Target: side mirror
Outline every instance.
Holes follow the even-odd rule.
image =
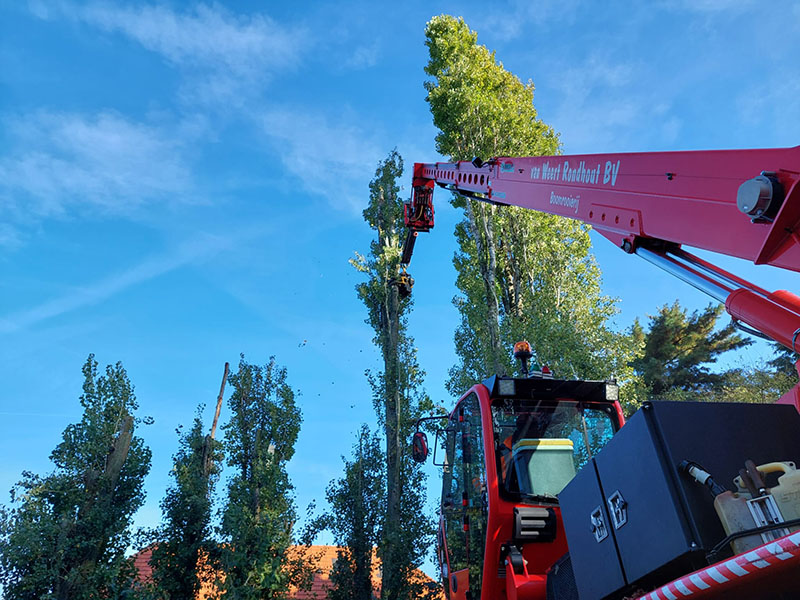
[[[418,431],[414,433],[412,440],[412,457],[416,462],[421,463],[425,462],[429,453],[427,437],[425,433],[421,431]]]

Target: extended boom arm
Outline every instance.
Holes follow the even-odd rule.
[[[415,164],[411,206],[429,206],[432,213],[431,191],[435,184],[465,196],[496,204],[518,206],[581,220],[628,253],[634,253],[692,284],[724,304],[734,320],[796,351],[800,348],[800,297],[786,291],[768,292],[681,249],[686,245],[800,272],[800,147],[784,149],[701,151],[530,157],[500,157],[484,162],[477,158],[470,162]],[[791,401],[797,404],[800,397],[796,387]],[[406,265],[410,259],[410,248],[403,261]]]

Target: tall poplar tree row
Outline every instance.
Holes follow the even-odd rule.
[[[201,404],[190,430],[184,433],[179,431],[179,451],[174,455],[172,475],[175,483],[170,486],[161,504],[163,515],[163,524],[157,533],[157,541],[151,556],[153,595],[161,600],[175,600],[196,597],[204,583],[211,584],[216,581],[219,571],[217,544],[213,541],[211,519],[214,488],[219,478],[222,456],[220,443],[204,432]]]
[[[403,204],[399,196],[398,178],[403,175],[403,160],[395,150],[384,161],[380,162],[370,186],[370,201],[363,214],[366,221],[375,233],[368,256],[357,255],[351,262],[368,279],[357,286],[357,292],[367,309],[367,321],[375,332],[374,342],[381,351],[383,370],[370,376],[376,413],[385,435],[386,499],[379,551],[382,563],[382,597],[391,600],[421,597],[422,590],[415,589],[412,572],[421,562],[430,543],[431,523],[424,515],[424,479],[419,466],[410,459],[409,444],[414,420],[429,402],[422,389],[423,374],[417,362],[413,339],[407,334],[407,318],[412,299],[400,297],[396,281],[398,274],[404,235]]]
[[[56,469],[50,474],[42,477],[26,471],[12,493],[12,508],[0,510],[0,583],[3,587],[3,596],[8,599],[46,598],[75,600],[120,597],[130,590],[134,573],[131,562],[124,556],[131,539],[129,529],[133,515],[144,501],[143,481],[150,468],[151,453],[141,438],[134,434],[138,421],[134,415],[138,405],[129,379],[121,363],[107,366],[104,374],[98,374],[97,363],[91,354],[83,367],[84,383],[80,403],[83,408],[82,420],[65,428],[62,440],[50,455]]]
[[[511,351],[514,341],[529,339],[538,361],[553,368],[557,376],[592,378],[618,377],[625,383],[635,377],[628,363],[638,350],[629,336],[612,331],[609,320],[617,313],[615,300],[601,294],[601,273],[590,250],[589,227],[576,221],[513,207],[497,207],[476,201],[454,198],[453,204],[464,209],[464,220],[455,227],[459,247],[454,260],[458,272],[456,285],[461,293],[454,299],[462,318],[455,335],[459,363],[452,368],[447,387],[456,395],[491,373],[513,373]],[[430,58],[424,72],[431,78],[424,84],[437,133],[436,144],[438,151],[452,160],[468,160],[477,157],[552,155],[560,152],[559,136],[538,118],[533,103],[533,82],[523,83],[496,61],[495,54],[477,43],[477,36],[461,18],[444,15],[432,18],[425,30]]]
[[[339,551],[330,577],[333,587],[328,593],[328,600],[373,600],[373,584],[372,580],[374,549],[380,542],[381,525],[383,521],[386,496],[384,454],[381,449],[381,441],[378,435],[371,433],[367,425],[362,425],[353,448],[353,459],[345,462],[343,476],[329,485],[325,492],[332,511],[323,517],[321,525],[332,531],[336,544],[343,548]]]
[[[296,512],[286,465],[293,455],[302,420],[301,412],[295,400],[295,391],[288,385],[286,369],[278,366],[273,358],[264,366],[248,364],[242,355],[237,372],[230,375],[229,383],[233,390],[228,402],[231,416],[225,427],[224,447],[227,463],[234,471],[228,483],[227,503],[223,512],[221,528],[224,543],[221,560],[225,576],[224,587],[225,597],[237,600],[287,599],[291,586],[300,584],[309,574],[289,553]]]

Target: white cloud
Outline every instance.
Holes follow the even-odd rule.
[[[147,202],[186,200],[192,188],[192,176],[181,155],[188,136],[192,136],[192,125],[188,132],[178,127],[169,129],[133,122],[114,112],[104,112],[91,116],[67,113],[41,112],[32,115],[6,118],[5,125],[12,141],[0,159],[0,205],[22,217],[39,217],[63,213],[70,206],[87,206],[113,213],[129,213]]]
[[[635,62],[618,62],[596,54],[589,57],[584,61],[553,70],[557,73],[551,84],[552,91],[560,96],[553,104],[556,108],[548,120],[569,144],[565,149],[569,153],[593,152],[600,148],[606,151],[630,149],[625,146],[628,141],[623,137],[635,131],[640,139],[641,131],[637,130],[653,113],[662,115],[668,110],[661,100],[658,104],[653,101],[652,91],[641,86],[642,71]]]
[[[777,146],[796,146],[800,132],[800,123],[797,118],[800,113],[800,77],[787,76],[784,70],[777,70],[773,73],[766,74],[765,78],[757,84],[746,85],[736,99],[736,107],[740,118],[744,124],[760,128],[767,139],[774,140],[771,144]]]
[[[380,56],[380,50],[377,41],[367,45],[361,45],[357,46],[350,56],[344,62],[343,66],[353,69],[361,69],[371,67],[376,65]]]
[[[64,295],[27,309],[0,318],[0,333],[7,334],[24,330],[41,322],[84,307],[95,305],[131,287],[189,264],[211,257],[231,245],[229,240],[211,235],[201,235],[181,245],[168,254],[148,259],[119,273],[76,289]]]
[[[109,31],[119,31],[134,39],[150,50],[160,53],[176,65],[199,65],[217,70],[231,71],[235,74],[246,76],[269,72],[295,61],[298,41],[295,33],[285,30],[267,16],[236,17],[220,6],[198,5],[192,13],[179,14],[163,6],[146,6],[125,9],[109,5],[91,5],[82,11],[82,18],[87,22]]]
[[[684,12],[691,12],[703,14],[725,13],[730,14],[738,14],[746,11],[759,4],[754,0],[662,0],[657,4],[669,10]]]
[[[366,203],[367,185],[374,173],[377,162],[389,152],[390,147],[382,148],[376,139],[357,125],[343,122],[331,124],[326,117],[288,109],[265,111],[257,119],[288,172],[293,175],[298,185],[313,193],[326,197],[333,205],[353,212],[362,210]]]
[[[502,7],[498,6],[490,12],[480,17],[480,21],[486,24],[480,29],[491,33],[493,37],[503,40],[510,40],[518,37],[527,30],[530,25],[539,26],[545,25],[568,24],[573,22],[580,8],[580,0],[538,0],[534,2],[527,0],[511,0],[507,5]]]
[[[124,6],[97,2],[81,5],[66,2],[43,4],[37,2],[31,5],[32,13],[43,19],[62,18],[76,20],[109,33],[119,33],[160,55],[170,64],[178,68],[186,75],[189,89],[183,92],[184,99],[209,102],[242,102],[241,95],[260,87],[271,79],[273,75],[296,65],[303,51],[307,51],[313,40],[302,29],[283,26],[265,14],[235,15],[219,4],[198,4],[182,13],[164,5],[142,5]]]

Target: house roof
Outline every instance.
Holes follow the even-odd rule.
[[[147,547],[133,555],[134,567],[136,571],[136,580],[140,582],[148,582],[152,577],[152,568],[149,563],[152,556],[152,547]]]
[[[292,546],[289,551],[290,555],[305,551],[310,560],[318,566],[314,573],[311,588],[307,590],[299,589],[292,590],[294,593],[292,597],[297,600],[317,600],[326,598],[328,591],[333,585],[330,579],[331,572],[340,552],[343,548],[335,546],[309,546],[306,551],[305,547]],[[379,598],[381,590],[381,579],[380,562],[373,550],[373,566],[372,577],[373,595]]]
[[[133,562],[136,573],[136,581],[140,583],[148,583],[152,578],[152,568],[150,562],[155,544],[141,550],[132,556]],[[205,577],[206,581],[202,583],[196,600],[212,600],[218,597],[217,589],[211,582],[214,577]],[[201,556],[201,570],[209,575],[213,575],[213,571],[205,564]]]
[[[303,554],[308,558],[309,562],[317,566],[315,571],[310,589],[301,589],[293,588],[291,597],[295,600],[322,600],[326,598],[328,591],[333,585],[330,579],[330,575],[339,552],[344,548],[335,546],[311,545],[313,546],[293,546],[289,548],[289,558],[296,558]],[[152,576],[152,568],[149,563],[152,555],[152,547],[148,547],[135,554],[133,559],[137,574],[137,580],[141,582],[149,581]],[[373,569],[372,573],[373,593],[376,598],[380,598],[381,588],[381,564],[376,551],[373,549]],[[215,597],[215,589],[208,585],[203,585],[198,596],[197,600],[209,600]],[[415,575],[422,583],[436,585],[436,582],[421,571],[416,570]]]

